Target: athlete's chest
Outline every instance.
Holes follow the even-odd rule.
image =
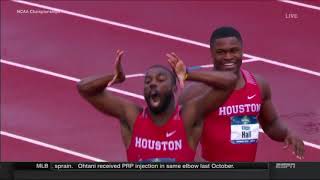
[[[259,131],[259,124],[258,119],[259,113],[261,109],[261,97],[259,89],[257,86],[250,85],[246,85],[246,87],[242,89],[234,91],[229,98],[218,110],[216,114],[220,119],[230,127],[230,142],[233,144],[249,144],[256,143],[258,139]]]
[[[257,86],[249,85],[247,84],[245,87],[239,90],[236,90],[232,93],[224,104],[220,106],[216,112],[216,115],[221,117],[225,116],[244,115],[256,115],[260,112],[261,106],[261,97],[259,89]]]
[[[168,121],[169,122],[164,125],[160,127],[156,125],[149,119],[141,119],[140,123],[136,126],[135,130],[134,135],[139,137],[144,138],[155,140],[168,140],[179,139],[184,135],[184,131],[183,124],[179,121],[181,120],[176,120],[172,119]]]

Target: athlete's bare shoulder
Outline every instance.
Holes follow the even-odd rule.
[[[258,74],[254,74],[254,76],[260,89],[260,90],[263,100],[265,100],[269,98],[270,98],[271,94],[271,91],[269,83],[260,75]]]
[[[210,87],[203,83],[195,82],[189,82],[191,83],[187,83],[183,89],[181,95],[179,97],[179,101],[178,99],[179,104],[182,104],[189,101],[190,100],[200,95],[204,92],[210,88]]]

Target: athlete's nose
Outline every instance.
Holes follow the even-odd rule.
[[[150,89],[154,89],[158,87],[157,86],[155,82],[153,80],[149,85]]]
[[[226,60],[232,60],[233,58],[232,54],[230,52],[226,52],[224,58]]]

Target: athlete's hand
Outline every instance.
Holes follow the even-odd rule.
[[[172,69],[173,69],[177,76],[180,84],[181,89],[182,88],[184,87],[184,83],[186,76],[186,67],[182,60],[174,53],[172,52],[167,54],[168,59],[168,63],[169,63]]]
[[[285,143],[284,149],[287,149],[290,145],[292,146],[294,151],[292,153],[299,159],[303,159],[304,157],[303,158],[304,152],[304,143],[301,139],[294,135],[290,133],[288,133],[288,134],[284,141]]]
[[[116,83],[119,83],[124,82],[126,77],[125,78],[125,73],[123,72],[121,62],[123,53],[125,52],[121,50],[117,50],[116,55],[115,66],[115,70],[113,79],[108,83],[108,87]]]

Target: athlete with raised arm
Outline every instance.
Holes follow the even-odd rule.
[[[202,127],[202,121],[207,114],[216,108],[225,101],[235,85],[236,79],[236,75],[232,72],[213,71],[211,72],[187,72],[186,67],[180,58],[174,53],[167,54],[169,63],[174,72],[163,66],[159,65],[155,65],[149,68],[145,74],[144,85],[144,96],[147,106],[144,108],[109,91],[106,87],[118,83],[123,83],[125,80],[125,75],[121,66],[121,62],[123,51],[117,51],[115,74],[110,75],[92,76],[81,80],[78,84],[78,91],[86,100],[96,108],[107,115],[112,116],[119,119],[124,144],[127,150],[127,159],[134,162],[143,161],[149,161],[153,162],[166,161],[176,162],[187,161],[194,161],[195,151],[199,141]],[[176,91],[176,78],[177,76],[182,87],[185,80],[205,83],[209,88],[200,96],[189,101],[186,101],[179,107],[175,101],[174,95]]]

